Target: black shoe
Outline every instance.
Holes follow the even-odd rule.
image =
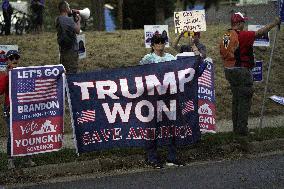
[[[171,167],[175,166],[176,167],[180,167],[185,166],[185,163],[181,162],[177,160],[171,161],[167,160],[166,163],[167,166]]]
[[[154,168],[155,169],[162,169],[163,167],[162,163],[158,162],[154,162],[146,161],[146,164]]]

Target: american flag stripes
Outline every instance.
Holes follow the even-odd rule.
[[[198,85],[202,85],[210,88],[212,87],[211,72],[207,70],[205,70],[201,76],[201,77],[198,78]]]
[[[185,102],[182,104],[182,114],[184,115],[192,111],[194,111],[194,104],[192,100],[189,100]]]
[[[17,92],[17,98],[19,103],[28,103],[44,101],[57,98],[57,83],[56,79],[42,79],[38,78],[40,79],[19,79],[18,83]]]
[[[95,121],[95,110],[84,110],[80,112],[77,112],[78,117],[77,118],[77,123],[80,124],[84,123],[84,122],[88,123],[86,122],[91,122]]]

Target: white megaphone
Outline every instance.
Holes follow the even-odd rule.
[[[90,16],[90,9],[88,8],[83,8],[85,9],[81,10],[72,9],[72,13],[74,14],[75,13],[80,15],[82,19],[87,20]]]

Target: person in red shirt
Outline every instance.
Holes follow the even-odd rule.
[[[256,31],[244,31],[245,21],[249,19],[243,16],[243,13],[238,12],[231,15],[231,29],[223,36],[223,40],[220,45],[220,51],[224,64],[225,77],[228,81],[230,85],[233,96],[232,97],[232,113],[233,129],[234,133],[241,135],[248,135],[248,117],[251,106],[252,99],[253,93],[253,78],[251,69],[254,67],[254,63],[253,44],[256,38],[263,36],[273,28],[281,23],[279,17],[276,17],[273,22],[260,29]]]
[[[7,142],[7,146],[8,164],[8,169],[14,169],[15,167],[14,160],[11,156],[11,144],[10,125],[10,108],[9,89],[9,71],[18,66],[20,60],[20,56],[18,51],[16,50],[9,50],[6,55],[7,63],[7,68],[6,73],[2,74],[0,74],[0,95],[5,95],[4,108],[4,117],[6,122],[7,128],[8,137]],[[29,155],[27,164],[31,166],[34,166],[35,164],[31,159]]]

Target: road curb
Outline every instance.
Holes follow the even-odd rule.
[[[9,182],[10,179],[6,180],[7,183],[14,183],[18,181],[17,177],[25,178],[29,179],[26,182],[34,181],[39,182],[48,179],[59,177],[63,177],[75,175],[81,175],[93,173],[105,172],[122,169],[129,170],[135,168],[145,168],[146,166],[144,162],[144,156],[140,154],[135,155],[123,156],[119,157],[115,156],[108,158],[98,158],[93,160],[81,161],[77,161],[68,163],[56,164],[52,164],[39,166],[26,168],[21,169],[16,175],[15,171],[7,171],[0,175],[0,177],[12,177],[11,181]],[[279,151],[284,150],[284,138],[279,138],[277,139],[261,141],[255,141],[247,143],[234,143],[226,145],[220,146],[213,146],[209,148],[214,148],[218,151],[222,151],[223,154],[231,154],[237,151],[242,152],[249,154],[256,154],[264,152],[273,151]],[[198,160],[198,156],[192,161],[192,156],[197,154],[204,153],[204,149],[198,148],[193,148],[189,149],[182,149],[180,151],[182,159],[188,162],[193,162],[203,161],[203,159]],[[218,159],[218,155],[216,152],[215,157],[211,156],[211,160]],[[246,149],[243,151],[241,150]]]

